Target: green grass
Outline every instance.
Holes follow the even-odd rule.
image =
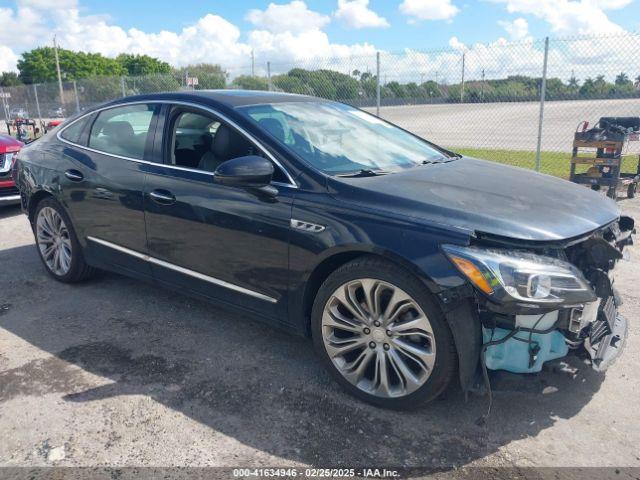
[[[535,169],[536,161],[536,154],[532,151],[520,151],[493,149],[488,149],[460,148],[452,147],[451,150],[465,155],[529,169]],[[569,178],[571,153],[557,152],[541,152],[541,172],[563,178]],[[623,160],[623,171],[636,173],[637,169],[638,155],[630,155]],[[577,171],[580,173],[587,170],[587,166],[579,165]]]

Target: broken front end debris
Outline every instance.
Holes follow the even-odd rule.
[[[616,263],[624,257],[624,247],[633,243],[634,221],[629,217],[622,218],[584,237],[564,242],[541,245],[519,243],[512,240],[480,234],[474,243],[466,247],[444,245],[443,250],[460,271],[475,287],[477,312],[481,325],[482,345],[480,351],[480,362],[485,369],[524,373],[539,372],[546,362],[574,354],[588,358],[596,371],[605,371],[621,353],[627,336],[627,322],[618,312],[621,300],[615,289],[613,273]]]

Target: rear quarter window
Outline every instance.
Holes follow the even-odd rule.
[[[88,122],[92,115],[90,115],[76,121],[69,126],[63,129],[60,135],[63,139],[76,144],[80,144],[81,142],[82,134]]]

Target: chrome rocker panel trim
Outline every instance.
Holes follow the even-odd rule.
[[[156,258],[95,237],[88,236],[87,239],[91,241],[132,256],[153,264],[164,267],[189,276],[208,282],[212,284],[232,290],[272,303],[277,303],[277,299],[243,287],[203,274]]]

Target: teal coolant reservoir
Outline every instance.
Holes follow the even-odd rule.
[[[488,369],[495,370],[504,370],[515,373],[532,373],[541,371],[543,364],[548,361],[564,357],[568,352],[568,347],[562,334],[557,329],[544,334],[520,332],[503,343],[490,346],[486,349],[485,362]],[[512,332],[510,330],[499,328],[491,329],[483,327],[483,343],[502,339]],[[534,348],[535,360],[531,363],[532,358],[530,348]],[[546,328],[535,328],[541,330]]]

